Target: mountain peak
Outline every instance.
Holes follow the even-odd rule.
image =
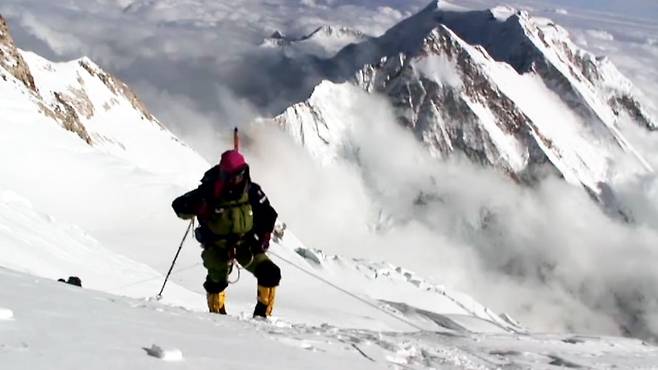
[[[443,0],[432,0],[426,7],[422,9],[420,13],[428,13],[445,10],[448,9],[453,9],[457,8],[456,6]]]
[[[332,36],[336,37],[345,36],[351,36],[359,38],[364,38],[365,34],[357,30],[347,27],[342,26],[322,25],[316,29],[306,36],[302,37],[302,40],[306,39],[310,39],[321,35],[330,37]]]
[[[163,131],[162,125],[150,112],[128,85],[104,70],[89,58],[85,56],[69,62],[55,63],[45,59],[34,53],[18,49],[10,33],[6,20],[0,16],[0,81],[3,87],[28,98],[41,114],[55,121],[65,129],[76,134],[89,145],[115,146],[125,150],[127,140],[116,138],[113,131],[104,123],[100,125],[95,123],[106,122],[107,117],[115,114],[119,115],[131,125],[155,125],[158,131]],[[129,126],[130,130],[139,128]]]
[[[609,62],[577,47],[570,39],[567,31],[550,20],[532,17],[526,12],[507,7],[470,11],[455,8],[442,1],[435,1],[420,12],[400,22],[381,36],[343,48],[331,61],[338,66],[334,82],[349,82],[367,92],[386,96],[393,106],[399,123],[412,130],[418,139],[425,144],[432,155],[442,158],[461,151],[475,163],[498,168],[517,180],[531,183],[547,171],[558,173],[571,183],[581,185],[596,197],[610,180],[609,173],[628,152],[638,160],[627,166],[628,172],[644,173],[653,170],[617,129],[621,113],[628,113],[635,122],[651,130],[656,130],[656,123],[635,95],[633,85]],[[315,152],[329,152],[343,141],[341,132],[346,132],[343,122],[334,122],[318,113],[330,106],[316,90],[307,103],[305,115],[298,109],[284,113],[282,120],[291,120],[294,127],[323,127]],[[336,85],[333,94],[341,94],[346,86]],[[540,109],[535,102],[540,100],[551,106]],[[565,127],[556,131],[555,120],[563,122]],[[314,142],[305,134],[304,145]],[[554,113],[548,118],[544,112],[548,110]]]
[[[520,11],[516,9],[509,6],[502,5],[489,9],[489,11],[494,18],[500,21],[505,21],[511,17],[515,15],[520,18],[527,18],[529,15],[524,11]]]
[[[440,5],[443,1],[441,0],[433,0],[420,12],[431,12],[439,9]]]
[[[142,118],[160,125],[160,124],[150,112],[136,94],[128,85],[111,74],[105,71],[93,61],[89,58],[85,56],[75,61],[83,69],[92,76],[99,79],[112,94],[116,96],[125,98],[132,105],[133,109],[141,114]]]

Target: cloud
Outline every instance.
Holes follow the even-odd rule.
[[[535,330],[622,334],[656,338],[654,313],[658,308],[658,272],[654,267],[658,252],[658,192],[656,176],[644,179],[645,183],[617,184],[624,190],[620,196],[638,222],[628,223],[610,217],[581,189],[567,184],[561,179],[550,177],[531,188],[518,185],[494,171],[476,166],[461,158],[439,162],[419,145],[411,133],[395,123],[391,108],[376,96],[354,95],[351,107],[345,107],[352,128],[343,151],[344,159],[324,168],[304,154],[289,137],[269,125],[257,125],[248,132],[253,139],[246,149],[253,166],[254,179],[260,182],[291,229],[309,246],[344,255],[386,261],[412,269],[439,282],[466,292],[498,311],[510,313]]]
[[[297,62],[287,60],[279,50],[258,47],[275,29],[290,34],[305,34],[323,24],[337,24],[349,26],[371,33],[381,33],[400,19],[402,13],[385,6],[392,1],[364,2],[318,2],[306,5],[288,1],[276,1],[269,7],[258,1],[231,2],[227,1],[196,0],[185,2],[170,0],[154,1],[138,0],[129,2],[76,0],[63,3],[44,0],[5,0],[0,6],[0,11],[8,17],[20,47],[61,60],[75,59],[85,54],[132,85],[146,79],[151,86],[173,94],[186,96],[193,100],[204,115],[213,115],[219,126],[236,118],[225,109],[216,109],[217,85],[223,86],[224,92],[239,99],[245,99],[262,114],[272,116],[291,103],[307,97],[298,91],[308,91],[298,88],[317,81],[305,61]],[[156,116],[164,115],[159,109],[166,104],[155,104],[153,109]],[[407,10],[422,1],[413,1],[403,6]]]

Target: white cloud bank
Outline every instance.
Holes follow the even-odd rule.
[[[377,98],[365,94],[353,102],[351,139],[345,149],[347,158],[357,157],[357,161],[339,161],[326,168],[311,160],[286,136],[275,128],[263,125],[250,128],[248,153],[256,180],[260,181],[292,229],[309,245],[339,254],[385,260],[411,268],[435,280],[468,292],[497,310],[511,313],[535,330],[627,334],[655,338],[658,328],[654,313],[658,308],[658,271],[654,268],[658,255],[658,179],[654,176],[633,183],[617,184],[622,190],[621,197],[636,222],[630,224],[606,215],[584,191],[552,177],[532,188],[517,185],[494,171],[477,167],[459,158],[443,163],[431,158],[409,133],[396,124],[388,106]]]

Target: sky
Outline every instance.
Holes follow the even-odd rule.
[[[548,3],[560,6],[574,7],[591,10],[595,12],[599,11],[609,13],[613,13],[618,16],[638,18],[645,20],[655,20],[655,17],[658,13],[658,4],[651,0],[637,0],[633,1],[617,0],[554,0]]]
[[[608,320],[589,306],[621,307],[611,303],[605,289],[630,296],[628,302],[639,303],[654,288],[642,286],[643,281],[655,281],[651,261],[658,222],[658,187],[655,177],[624,184],[622,195],[645,220],[636,228],[625,228],[603,216],[582,192],[553,179],[532,192],[512,185],[492,171],[481,171],[457,160],[438,167],[413,167],[399,163],[394,191],[386,194],[384,186],[379,199],[390,211],[409,215],[409,220],[396,232],[374,240],[365,226],[372,218],[372,199],[368,190],[389,180],[384,153],[367,140],[375,183],[367,183],[358,171],[348,165],[325,169],[305,158],[288,140],[259,127],[250,134],[267,149],[264,154],[252,153],[255,173],[259,173],[273,199],[279,199],[280,209],[312,244],[353,255],[366,251],[370,255],[405,262],[433,277],[479,294],[496,308],[512,309],[538,327],[563,330],[573,328],[614,332]],[[3,0],[0,13],[7,17],[18,45],[54,60],[70,60],[86,55],[128,83],[164,123],[211,162],[215,161],[234,125],[244,127],[256,117],[276,115],[298,97],[293,93],[310,82],[302,78],[306,63],[291,63],[276,50],[259,46],[275,29],[291,35],[302,35],[325,23],[347,25],[374,36],[426,5],[427,1],[335,1],[331,0],[277,1],[253,1],[169,0],[153,1],[107,0],[54,2],[43,0]],[[648,1],[635,0],[622,3],[596,1],[586,2],[509,1],[542,16],[549,16],[568,28],[575,42],[598,54],[608,55],[647,96],[649,101],[658,102],[658,68],[655,62],[658,52],[658,10]],[[442,207],[430,207],[419,214],[403,202],[414,194],[397,190],[409,186],[438,190],[422,175],[428,172],[443,180],[437,188],[450,202]],[[396,138],[403,134],[390,127],[390,132],[381,134],[380,141],[417,155],[416,145]],[[657,140],[632,131],[653,162],[658,165]],[[496,225],[490,233],[468,234],[469,230],[481,226],[483,205],[497,211],[485,218]],[[621,246],[630,242],[638,248],[618,274],[614,262],[628,257]],[[496,5],[497,1],[471,0],[458,3],[475,8]],[[290,196],[290,181],[310,191]],[[319,204],[309,218],[304,207],[310,201]],[[371,101],[367,104],[377,107],[385,123],[387,108]],[[556,262],[563,253],[574,258],[556,268]],[[349,235],[340,231],[358,224],[359,230]],[[395,252],[398,245],[406,245],[413,253]],[[650,311],[652,302],[648,306],[632,307],[628,310]],[[352,207],[345,209],[335,206],[346,199]],[[546,271],[554,271],[550,284],[545,283]],[[514,304],[515,294],[523,297],[521,306]],[[500,249],[486,248],[492,238]],[[658,319],[650,317],[651,325],[658,329]],[[438,249],[439,253],[429,253],[427,246]],[[495,288],[482,283],[495,280]],[[286,178],[279,175],[292,168]],[[603,274],[596,266],[606,266]],[[276,148],[277,156],[268,155]],[[631,285],[638,290],[624,290]]]

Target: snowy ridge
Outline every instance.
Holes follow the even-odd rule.
[[[497,315],[465,294],[451,291],[442,286],[428,282],[413,272],[401,267],[385,262],[375,262],[364,259],[346,259],[335,255],[329,256],[317,249],[298,248],[294,251],[308,261],[313,268],[326,274],[342,286],[357,286],[363,290],[363,294],[382,302],[387,303],[388,308],[394,310],[403,315],[398,309],[404,309],[408,316],[410,311],[416,314],[429,313],[428,318],[436,320],[439,314],[443,321],[436,321],[439,325],[464,330],[502,332],[527,332],[524,328],[517,324],[512,324],[512,320],[504,319],[505,315]]]
[[[46,120],[55,123],[74,133],[86,143],[114,156],[122,158],[144,169],[156,169],[172,173],[187,163],[199,161],[200,157],[162,126],[127,85],[102,69],[87,57],[64,63],[53,63],[33,53],[22,51],[16,47],[4,20],[0,17],[0,89],[5,97],[5,105],[16,109],[20,104],[30,115],[39,114]],[[8,116],[8,123],[20,119],[20,115]],[[168,147],[168,150],[154,151],[153,147]]]
[[[52,111],[65,113],[68,124],[76,124],[74,131],[88,143],[113,155],[127,159],[141,167],[151,169],[157,167],[162,170],[167,170],[163,165],[162,156],[166,157],[169,163],[181,163],[171,167],[175,168],[194,159],[195,154],[160,124],[128,86],[103,70],[91,60],[86,58],[64,63],[53,63],[31,52],[22,52],[23,58],[27,61],[40,93],[41,103]],[[167,145],[172,149],[165,152],[147,150],[152,146],[159,147]]]
[[[349,259],[339,256],[329,256],[320,250],[308,248],[292,232],[286,232],[282,238],[273,243],[271,257],[280,265],[288,283],[281,286],[281,290],[290,292],[282,298],[279,311],[280,318],[293,317],[297,320],[318,325],[325,323],[344,328],[366,327],[405,331],[423,329],[454,333],[477,332],[502,333],[515,333],[526,332],[521,326],[511,324],[467,295],[450,291],[441,286],[433,284],[405,269],[383,262],[374,262],[363,259]],[[292,303],[293,295],[296,302],[301,296],[305,303]],[[317,314],[327,312],[323,319],[319,322]],[[306,306],[305,310],[292,309],[299,306]]]
[[[618,126],[626,123],[626,117],[648,130],[656,130],[656,121],[644,106],[642,96],[608,59],[596,57],[572,44],[566,31],[549,20],[530,17],[527,13],[504,7],[483,11],[456,11],[438,0],[392,28],[383,35],[343,49],[331,60],[336,66],[332,79],[339,82],[346,81],[370,93],[384,94],[394,108],[399,122],[413,131],[435,157],[445,157],[459,150],[477,163],[496,167],[522,181],[531,181],[548,166],[560,173],[569,182],[583,186],[598,198],[612,177],[653,171],[650,165],[621,133]],[[321,95],[331,99],[324,81],[308,101],[294,106],[275,119],[290,132],[318,132],[320,140],[295,135],[314,155],[322,154],[323,162],[342,155],[344,144],[351,139],[340,136],[347,132],[345,124],[333,126],[334,121],[351,121],[347,116],[355,107],[330,112],[332,102],[321,102]],[[340,96],[339,90],[348,88],[341,83],[332,93]],[[629,155],[636,159],[633,165],[624,160]]]
[[[279,116],[275,117],[275,121],[283,127],[295,140],[303,145],[313,155],[325,163],[329,163],[335,160],[341,153],[346,137],[345,131],[349,128],[350,124],[356,124],[357,120],[352,119],[344,114],[345,109],[350,109],[354,95],[358,93],[353,86],[347,84],[337,85],[327,81],[322,81],[315,89],[308,101],[296,104],[289,108]]]
[[[293,58],[306,55],[310,55],[323,58],[329,58],[336,54],[339,50],[348,45],[366,40],[369,36],[357,30],[342,26],[323,25],[317,28],[310,33],[300,37],[289,37],[276,30],[270,37],[264,40],[262,46],[267,47],[278,47],[283,48],[285,54],[289,57]]]

